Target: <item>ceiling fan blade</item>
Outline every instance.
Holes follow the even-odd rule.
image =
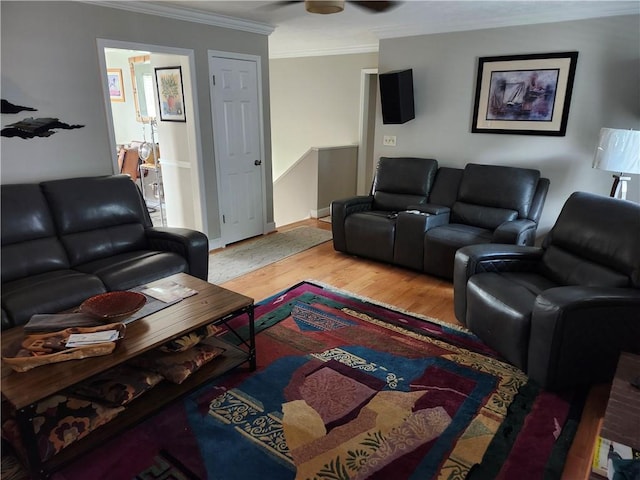
[[[387,11],[392,9],[396,7],[401,2],[393,1],[354,1],[349,0],[348,3],[354,4],[371,12],[375,13],[379,13]]]
[[[265,5],[263,5],[257,8],[259,8],[265,10],[273,10],[287,6],[293,4],[299,3],[303,3],[304,0],[282,0],[284,1],[279,1],[271,2]]]

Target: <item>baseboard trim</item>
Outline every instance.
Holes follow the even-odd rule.
[[[311,210],[311,218],[320,218],[325,217],[330,215],[330,211],[331,211],[330,207],[326,207],[318,210]]]

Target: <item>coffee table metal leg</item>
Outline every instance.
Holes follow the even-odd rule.
[[[249,361],[250,370],[253,371],[257,368],[256,353],[255,331],[254,318],[254,304],[250,305],[228,315],[228,316],[221,319],[222,323],[227,327],[228,331],[233,334],[244,347],[248,356],[246,361]],[[229,321],[246,313],[247,314],[249,331],[248,338],[244,338],[238,330],[230,325]]]
[[[32,404],[16,412],[16,418],[27,458],[28,468],[32,476],[39,479],[48,478],[48,473],[42,467],[42,463],[36,439],[36,435],[33,426],[33,421],[36,405]]]
[[[254,305],[249,306],[247,311],[249,324],[249,358],[251,372],[255,370],[257,366],[256,357],[255,332],[254,317]]]

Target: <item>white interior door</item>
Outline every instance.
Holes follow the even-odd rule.
[[[264,233],[263,204],[263,175],[260,124],[260,114],[257,76],[257,61],[211,56],[209,62],[211,77],[212,103],[212,114],[214,122],[214,138],[218,178],[221,219],[221,235],[223,244],[227,244]]]

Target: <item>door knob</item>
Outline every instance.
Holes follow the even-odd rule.
[[[261,163],[261,160],[255,160],[254,163],[254,165],[258,166],[261,165],[262,161]]]

